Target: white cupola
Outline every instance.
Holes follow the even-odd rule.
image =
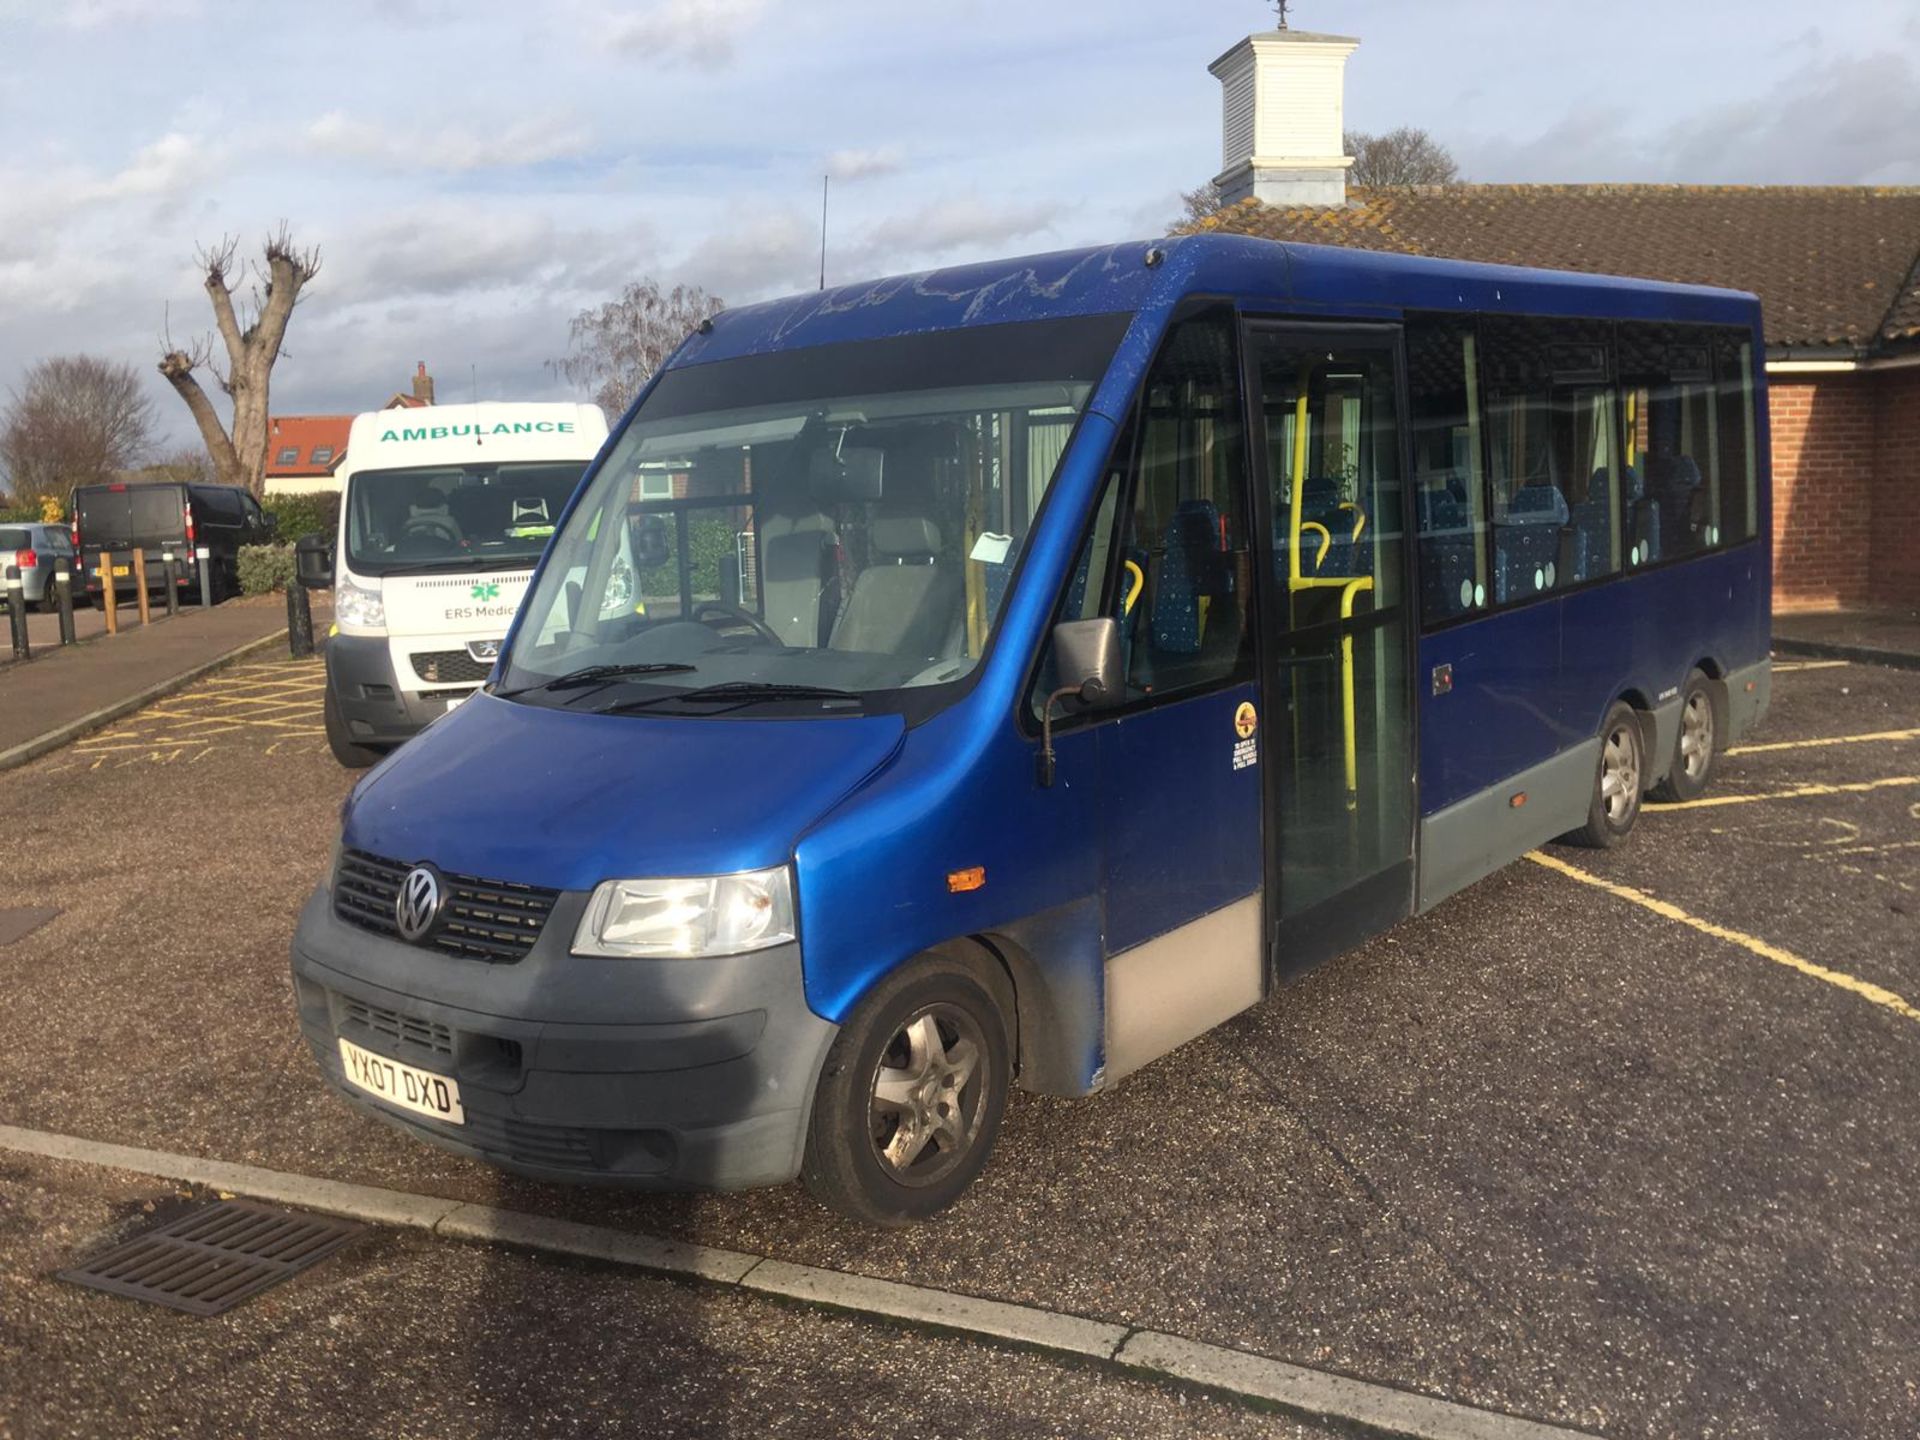
[[[1275,206],[1339,206],[1346,202],[1346,173],[1354,158],[1343,153],[1344,67],[1359,41],[1352,38],[1279,29],[1250,35],[1208,67],[1223,85],[1223,169],[1213,182],[1223,205],[1251,197]]]

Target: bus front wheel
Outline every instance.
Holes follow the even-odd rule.
[[[845,1023],[830,1049],[817,1090],[803,1159],[803,1180],[816,1199],[841,1214],[873,1224],[897,1226],[930,1216],[951,1205],[983,1169],[995,1140],[1011,1078],[1010,1003],[1003,977],[946,955],[931,955],[885,978]]]
[[[1645,737],[1637,713],[1623,702],[1616,702],[1609,710],[1601,730],[1601,747],[1586,825],[1561,837],[1564,841],[1593,848],[1614,848],[1628,837],[1641,811]]]

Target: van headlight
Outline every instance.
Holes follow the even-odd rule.
[[[386,620],[381,592],[377,589],[364,588],[342,577],[334,589],[334,616],[337,623],[363,630],[381,630],[385,628]]]
[[[791,878],[786,866],[765,870],[718,877],[611,880],[597,886],[581,919],[571,950],[577,955],[644,958],[688,958],[746,953],[793,940],[795,934]]]

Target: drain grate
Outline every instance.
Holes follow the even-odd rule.
[[[327,1257],[365,1228],[349,1220],[282,1210],[247,1201],[229,1200],[204,1208],[115,1247],[77,1267],[59,1272],[59,1278],[107,1293],[152,1302],[204,1317],[218,1314]]]

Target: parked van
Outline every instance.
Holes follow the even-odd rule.
[[[148,591],[163,591],[166,553],[175,556],[175,587],[181,599],[197,600],[202,593],[197,565],[202,558],[208,566],[208,592],[215,603],[239,593],[238,552],[242,546],[268,543],[277,534],[273,518],[244,487],[183,482],[115,483],[76,487],[69,502],[72,541],[85,573],[84,594],[97,606],[104,606],[104,586],[100,573],[102,557],[109,557],[117,597],[135,597],[138,585],[132,573],[132,550],[143,550]],[[83,593],[79,577],[75,577],[74,595]]]
[[[333,586],[335,634],[326,648],[325,726],[331,749],[343,765],[365,767],[470,695],[489,674],[532,573],[580,476],[607,436],[605,418],[593,405],[517,403],[443,406],[364,413],[353,420],[342,478],[341,513],[331,561],[322,561],[320,579]]]
[[[1011,1086],[1065,1096],[1096,1092],[1266,997],[1282,983],[1558,836],[1601,847],[1626,841],[1648,790],[1689,799],[1711,784],[1717,755],[1759,720],[1769,698],[1766,401],[1759,302],[1731,292],[1207,235],[954,269],[728,311],[690,336],[641,397],[570,502],[487,687],[365,778],[347,801],[336,860],[301,916],[291,949],[300,1024],[326,1077],[358,1106],[429,1141],[541,1177],[726,1188],[804,1179],[832,1207],[889,1224],[953,1202],[985,1163]],[[1683,520],[1651,546],[1625,498],[1666,451],[1698,474]],[[1627,935],[1586,936],[1602,965]]]

